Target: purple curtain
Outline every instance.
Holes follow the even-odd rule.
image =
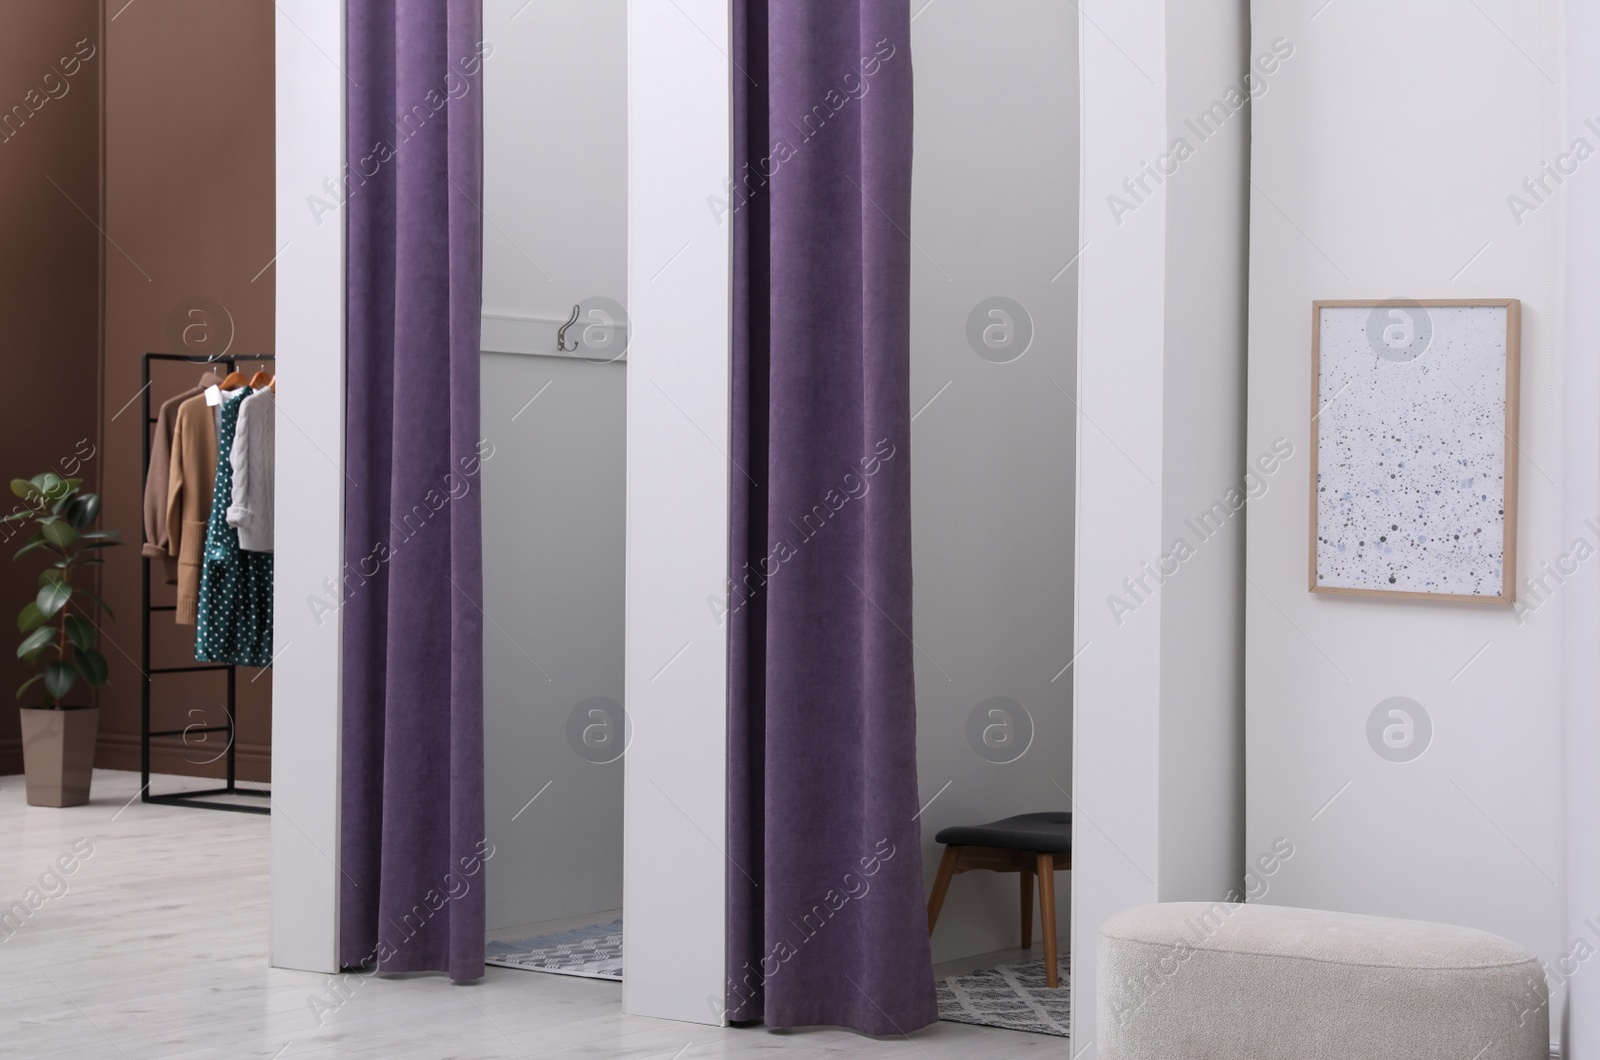
[[[480,977],[484,968],[484,824],[482,700],[481,524],[475,482],[479,428],[479,339],[481,306],[482,20],[480,0],[347,0],[347,327],[346,563],[342,573],[343,703],[340,960],[347,967],[374,965],[384,972],[439,970],[458,980]]]
[[[901,0],[735,0],[735,184],[729,200],[735,252],[732,511],[730,588],[728,1017],[776,1026],[841,1025],[880,1035],[909,1032],[937,1020],[922,884],[915,750],[915,704],[911,634],[909,324],[912,85],[908,4]]]

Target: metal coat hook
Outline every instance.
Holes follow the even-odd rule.
[[[572,352],[578,349],[581,343],[575,342],[570,348],[565,345],[565,338],[567,330],[578,320],[580,312],[580,305],[574,305],[569,319],[558,329],[557,348],[558,352]]]

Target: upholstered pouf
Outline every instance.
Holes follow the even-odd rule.
[[[1173,903],[1133,908],[1114,917],[1101,929],[1098,956],[1098,1040],[1101,1060],[1425,1060],[1548,1060],[1549,1023],[1545,977],[1537,960],[1511,942],[1483,931],[1423,922],[1262,905]]]

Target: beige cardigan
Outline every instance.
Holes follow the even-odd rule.
[[[176,623],[194,626],[197,618],[197,602],[207,529],[212,504],[218,454],[218,440],[214,414],[203,394],[187,399],[180,404],[175,419],[169,466],[166,518],[169,539],[168,553],[177,563]]]
[[[172,442],[174,434],[176,414],[183,401],[200,394],[210,385],[221,384],[221,376],[214,372],[207,372],[197,386],[163,402],[160,406],[151,441],[151,452],[143,498],[144,541],[142,551],[143,556],[161,560],[161,572],[167,584],[176,584],[177,561],[169,554],[169,534],[167,520]]]

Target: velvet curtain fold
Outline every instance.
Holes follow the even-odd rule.
[[[347,243],[347,399],[345,563],[340,579],[344,650],[342,776],[340,961],[347,967],[376,967],[384,972],[440,970],[459,980],[480,977],[484,968],[484,823],[482,697],[481,527],[478,495],[479,343],[482,285],[482,16],[480,0],[347,0],[347,166],[342,193]]]
[[[841,1025],[878,1035],[906,1033],[938,1019],[924,907],[918,814],[911,603],[909,327],[912,94],[909,6],[902,0],[734,0],[734,184],[728,202],[734,245],[732,500],[729,623],[728,1017],[776,1026]]]

